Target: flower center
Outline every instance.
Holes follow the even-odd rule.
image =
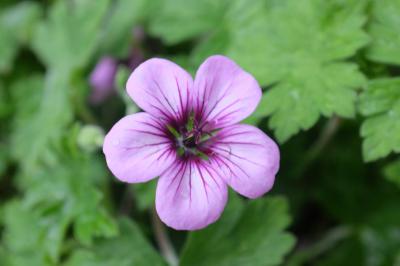
[[[197,127],[197,125],[194,120],[194,116],[192,114],[189,118],[187,123],[183,126],[172,126],[168,125],[167,127],[169,131],[173,137],[178,155],[182,157],[187,157],[196,156],[204,159],[208,159],[207,152],[206,143],[208,139],[212,136],[212,133],[205,132]]]

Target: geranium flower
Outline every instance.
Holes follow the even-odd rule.
[[[255,127],[248,125],[236,124],[252,113],[258,104],[262,93],[257,81],[230,59],[216,55],[208,58],[198,69],[194,82],[190,75],[176,64],[167,60],[155,58],[142,63],[131,75],[127,83],[127,92],[136,104],[145,111],[124,117],[114,125],[105,138],[103,149],[108,166],[114,175],[122,181],[130,183],[145,182],[159,176],[156,194],[156,210],[161,220],[170,227],[180,230],[193,230],[205,227],[219,218],[227,201],[227,185],[231,186],[235,191],[248,198],[257,198],[271,189],[279,166],[279,148],[265,133]]]

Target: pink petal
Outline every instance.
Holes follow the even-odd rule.
[[[156,197],[156,208],[161,220],[166,224],[171,227],[178,230],[193,230],[200,229],[217,220],[220,216],[223,210],[227,200],[227,187],[223,180],[217,175],[207,162],[198,160],[190,160],[184,161],[182,160],[160,177],[157,188]]]
[[[173,163],[176,158],[175,150],[171,148],[172,142],[166,135],[157,119],[146,113],[137,113],[123,118],[114,125],[105,138],[103,146],[103,151],[105,155],[108,167],[116,177],[122,181],[130,183],[143,182],[147,181],[158,176],[169,166]]]
[[[234,124],[242,120],[248,116],[254,111],[260,100],[262,92],[256,80],[248,73],[243,70],[234,62],[226,57],[217,55],[209,57],[200,67],[196,74],[194,85],[194,96],[193,100],[197,112],[201,114],[201,124],[207,124],[211,126],[220,128],[225,126]]]
[[[156,117],[160,117],[169,120],[181,120],[186,112],[190,104],[190,96],[189,91],[192,87],[193,83],[192,77],[184,70],[174,63],[164,59],[155,58],[146,61],[137,67],[128,79],[127,86],[127,92],[140,108]]]
[[[231,187],[236,191],[244,196],[251,198],[255,198],[260,196],[267,192],[272,188],[279,165],[280,156],[279,149],[275,142],[257,128],[249,125],[234,125],[221,130],[215,138],[215,142],[211,144],[210,148],[215,154],[209,158],[213,166]]]

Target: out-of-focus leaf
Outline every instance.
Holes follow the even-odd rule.
[[[0,73],[7,72],[11,70],[14,58],[15,57],[20,45],[28,42],[41,14],[40,6],[34,2],[22,2],[0,11],[0,34],[1,38],[0,47]]]
[[[5,229],[3,239],[5,245],[4,249],[5,257],[3,257],[7,263],[3,265],[18,266],[28,265],[37,266],[47,266],[51,265],[47,259],[48,256],[45,252],[52,249],[52,246],[58,246],[58,240],[61,228],[61,224],[55,225],[51,215],[44,217],[39,217],[31,208],[19,201],[12,201],[7,204],[5,208],[5,220],[4,218]]]
[[[0,120],[8,115],[10,112],[11,111],[10,102],[7,96],[6,91],[3,84],[2,83],[0,79]]]
[[[201,231],[191,233],[186,246],[182,254],[181,265],[189,265],[193,266],[198,265],[253,265],[279,265],[283,260],[284,255],[290,251],[294,244],[294,237],[285,230],[289,223],[288,206],[284,198],[280,197],[271,197],[253,201],[243,204],[237,199],[231,199],[221,219],[216,223]]]
[[[153,207],[155,203],[156,190],[158,179],[158,178],[145,183],[139,183],[134,185],[134,194],[137,201],[138,208],[141,210],[149,209]]]
[[[34,173],[22,173],[19,178],[19,187],[25,191],[25,196],[22,200],[7,207],[6,212],[6,230],[11,230],[5,240],[7,246],[15,256],[22,259],[30,256],[30,252],[53,263],[58,262],[68,226],[72,226],[74,235],[79,242],[86,245],[90,245],[94,237],[111,237],[116,235],[117,231],[116,224],[101,204],[101,194],[96,185],[99,179],[105,172],[102,164],[96,159],[88,157],[76,158],[71,158],[67,156],[62,159],[62,163],[50,167],[42,168]],[[40,252],[35,253],[39,248]],[[28,234],[30,238],[25,237]]]
[[[400,246],[400,226],[395,227],[388,227],[381,229],[370,227],[363,228],[361,235],[361,240],[363,244],[365,249],[365,253],[366,257],[364,265],[368,266],[395,265],[396,256]]]
[[[126,84],[128,79],[131,72],[128,68],[124,66],[120,66],[118,69],[116,76],[116,86],[118,94],[122,99],[126,107],[126,114],[131,114],[135,113],[139,111],[138,107],[129,96],[127,93],[126,88]]]
[[[151,34],[161,37],[167,44],[174,44],[197,36],[210,30],[214,29],[218,22],[221,22],[222,17],[229,1],[224,0],[220,1],[208,0],[203,1],[189,0],[168,0],[166,1],[158,1],[160,6],[153,13],[154,17],[150,22],[149,30]]]
[[[100,47],[101,53],[109,54],[121,58],[126,58],[130,51],[132,45],[133,33],[134,28],[138,22],[142,20],[144,15],[145,9],[150,1],[140,0],[118,0],[114,2],[110,12],[110,16],[105,26]]]
[[[0,180],[7,166],[8,159],[9,153],[8,155],[9,151],[8,146],[7,146],[4,144],[0,143]],[[0,214],[0,218],[1,220],[1,216]]]
[[[57,1],[50,9],[48,18],[39,24],[32,43],[34,50],[47,66],[65,70],[71,70],[82,67],[86,64],[92,55],[99,39],[99,35],[101,28],[101,23],[109,4],[109,0],[100,0],[96,1],[86,0],[81,0],[77,1]]]
[[[365,161],[372,161],[386,156],[391,152],[400,152],[400,78],[395,78],[391,79],[378,79],[369,82],[367,87],[360,97],[360,111],[366,118],[361,127],[361,135],[364,139],[363,144],[363,153]]]
[[[72,107],[69,101],[70,89],[68,74],[65,73],[61,72],[49,72],[46,77],[44,84],[40,84],[39,78],[32,78],[22,79],[17,82],[16,88],[28,87],[23,90],[28,92],[26,102],[32,101],[31,106],[28,106],[25,112],[25,119],[19,122],[13,134],[13,143],[14,157],[21,162],[24,168],[31,170],[38,167],[39,163],[54,164],[54,146],[58,144],[65,131],[66,125],[71,122],[73,112]],[[38,109],[28,114],[28,110],[38,104],[28,97],[30,95],[34,95],[35,91],[39,91],[44,87],[39,104]],[[26,85],[23,81],[27,81]]]
[[[398,160],[396,161],[391,163],[384,168],[384,173],[386,178],[396,184],[400,189],[400,160]]]
[[[40,206],[43,208],[51,208],[61,216],[71,217],[74,222],[74,232],[79,241],[85,244],[90,244],[94,236],[104,236],[109,237],[115,235],[116,231],[113,221],[105,211],[103,207],[99,204],[101,200],[101,195],[95,185],[99,177],[104,177],[105,170],[104,167],[97,158],[85,157],[73,159],[61,158],[62,163],[41,171],[36,175],[31,177],[30,181],[22,184],[30,187],[26,194],[26,200],[30,206]]]
[[[129,266],[133,265],[137,266],[154,265],[165,265],[161,257],[155,251],[143,236],[139,228],[130,220],[124,218],[120,220],[120,236],[105,240],[97,240],[92,249],[83,250],[77,250],[63,266]]]
[[[364,250],[361,241],[356,237],[352,237],[342,242],[330,252],[328,254],[324,254],[320,259],[316,261],[315,266],[327,266],[348,265],[361,266],[365,266],[365,261],[364,256],[365,258]]]
[[[1,24],[11,31],[16,38],[20,43],[26,43],[30,40],[33,31],[42,13],[41,7],[38,3],[31,1],[23,1],[3,11],[1,18]]]
[[[400,9],[400,0],[372,0],[372,22],[369,26],[369,32],[372,37],[372,41],[367,53],[368,57],[372,60],[385,63],[400,64],[400,15],[399,17]]]

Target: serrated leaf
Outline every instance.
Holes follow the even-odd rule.
[[[3,237],[4,247],[5,252],[6,265],[19,266],[27,265],[40,266],[50,266],[51,264],[49,258],[50,254],[48,252],[53,250],[59,246],[59,242],[60,230],[65,230],[65,226],[58,224],[50,224],[53,222],[62,222],[52,220],[53,216],[49,215],[46,217],[41,217],[21,201],[10,201],[5,208],[5,229]]]
[[[238,61],[244,68],[253,73],[262,85],[273,85],[271,89],[266,92],[256,113],[260,117],[271,115],[270,125],[275,131],[276,136],[281,143],[301,130],[307,130],[316,123],[321,115],[329,117],[335,114],[344,117],[354,117],[355,110],[356,89],[363,85],[365,80],[356,65],[341,61],[353,55],[361,47],[367,43],[368,39],[362,28],[365,18],[361,11],[361,7],[353,2],[337,1],[269,1],[263,8],[266,15],[260,16],[242,30],[239,30],[226,53]],[[242,51],[251,51],[246,54]]]
[[[218,222],[201,231],[191,233],[186,246],[183,251],[180,265],[189,265],[193,266],[200,265],[253,265],[279,265],[283,260],[284,255],[288,253],[293,246],[295,241],[293,236],[285,231],[289,223],[288,206],[284,198],[280,197],[268,197],[270,198],[256,200],[249,202],[244,205],[237,199],[232,199],[229,204],[222,217]]]
[[[34,37],[32,45],[34,50],[43,62],[48,66],[67,70],[71,70],[85,66],[90,58],[93,54],[97,44],[101,27],[101,23],[109,4],[109,0],[101,0],[97,1],[85,0],[77,1],[58,1],[51,7],[48,18],[39,24]]]
[[[270,0],[258,0],[252,1],[236,0],[228,2],[216,1],[212,3],[201,1],[185,3],[175,0],[165,2],[171,10],[162,12],[157,25],[161,29],[152,31],[172,44],[196,36],[204,36],[194,49],[191,58],[191,64],[198,66],[208,55],[221,53],[231,57],[246,70],[253,74],[262,86],[272,86],[271,90],[267,91],[255,115],[260,118],[271,115],[270,125],[274,130],[279,141],[283,142],[301,130],[306,130],[315,124],[322,115],[329,117],[335,115],[350,118],[354,116],[355,108],[356,90],[364,84],[365,79],[355,64],[343,62],[368,42],[368,37],[362,28],[366,18],[363,11],[366,1],[286,0],[282,1]],[[197,5],[195,11],[185,12],[176,12],[172,17],[172,9],[177,4],[177,10],[191,10],[192,5]],[[190,23],[186,23],[186,16],[191,16]],[[206,25],[209,21],[213,22],[212,26]],[[219,12],[217,16],[213,16],[214,12]]]
[[[400,64],[400,19],[399,15],[400,11],[400,0],[372,0],[372,21],[368,27],[368,31],[372,37],[372,41],[367,51],[367,56],[372,60],[385,63],[394,64]]]
[[[96,187],[96,183],[99,178],[104,177],[105,172],[102,164],[97,159],[80,155],[79,157],[70,159],[61,157],[61,163],[54,166],[45,168],[29,178],[25,176],[23,187],[29,188],[26,192],[25,200],[28,205],[40,209],[52,208],[54,212],[63,217],[70,217],[69,222],[73,223],[74,227],[74,234],[81,243],[88,245],[92,243],[92,239],[97,236],[111,237],[116,234],[115,223],[101,204],[102,194]]]
[[[137,266],[154,265],[165,265],[162,259],[155,251],[143,236],[140,230],[135,223],[125,218],[124,218],[119,221],[120,231],[120,236],[110,239],[97,241],[95,245],[92,249],[84,250],[77,250],[63,266],[79,266],[83,265],[88,266],[129,266],[133,265]]]
[[[360,97],[360,111],[366,118],[361,127],[361,136],[364,138],[363,143],[363,153],[365,161],[372,161],[386,156],[391,152],[400,152],[400,78],[394,78],[390,79],[378,79],[369,82],[367,87]]]

